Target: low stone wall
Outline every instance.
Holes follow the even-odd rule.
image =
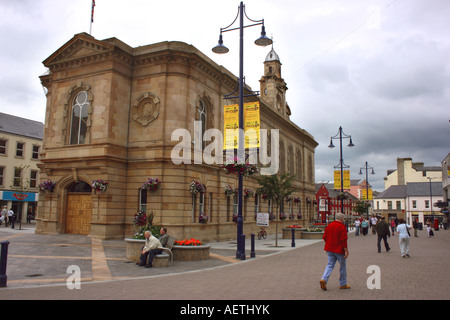
[[[292,239],[292,229],[294,229],[294,233],[295,239],[302,239],[302,231],[306,230],[306,228],[283,228],[282,231],[282,238],[285,239]]]
[[[314,232],[302,231],[302,239],[322,239],[324,234],[324,232]]]
[[[205,260],[209,259],[210,255],[210,245],[194,246],[180,246],[174,245],[172,249],[173,257],[174,260],[181,261],[190,261]]]

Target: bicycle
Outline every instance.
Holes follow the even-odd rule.
[[[261,240],[261,238],[266,239],[267,235],[267,233],[265,229],[263,228],[265,227],[261,227],[259,232],[258,233],[258,240]]]

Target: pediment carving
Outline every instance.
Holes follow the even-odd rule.
[[[110,52],[114,50],[114,46],[110,44],[96,40],[91,36],[87,34],[78,34],[43,62],[44,65],[48,67],[53,65],[87,58],[104,54]]]

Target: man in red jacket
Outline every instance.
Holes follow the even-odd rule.
[[[344,214],[340,213],[336,213],[336,220],[331,223],[326,227],[323,237],[325,244],[324,250],[327,252],[328,258],[328,263],[325,269],[325,271],[320,281],[320,286],[323,290],[327,290],[327,283],[337,261],[339,261],[340,267],[339,271],[340,275],[339,281],[340,285],[340,289],[349,289],[350,287],[347,283],[346,260],[349,254],[347,246],[347,241],[348,237],[346,228],[344,224]]]

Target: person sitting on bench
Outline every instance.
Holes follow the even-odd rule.
[[[153,259],[156,254],[158,254],[162,253],[162,246],[160,242],[157,238],[152,235],[150,231],[145,231],[145,244],[142,250],[140,257],[140,262],[138,262],[139,267],[140,266],[144,266],[147,268],[151,268],[152,266]]]

